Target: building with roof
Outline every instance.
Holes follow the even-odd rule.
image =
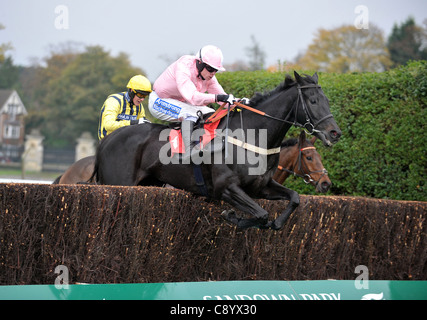
[[[0,162],[18,161],[19,163],[24,144],[25,132],[25,125],[24,118],[28,113],[24,105],[17,92],[12,89],[0,89]]]

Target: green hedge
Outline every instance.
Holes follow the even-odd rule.
[[[333,184],[329,194],[366,196],[380,198],[427,201],[425,181],[427,176],[425,144],[424,140],[425,134],[427,95],[427,61],[418,61],[383,73],[319,74],[319,82],[330,101],[332,112],[343,133],[341,140],[332,148],[326,148],[317,143],[318,149],[322,156],[323,162],[328,171]],[[218,74],[218,78],[225,90],[239,97],[251,97],[254,93],[270,90],[279,84],[285,77],[285,73],[272,73],[264,71],[255,72],[238,72]],[[302,193],[313,194],[314,189],[300,181],[291,178],[286,181],[286,185]],[[300,129],[291,129],[288,136],[297,135]]]

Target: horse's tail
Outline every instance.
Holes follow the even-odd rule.
[[[62,175],[58,176],[52,183],[53,184],[59,184],[60,178],[61,180]]]
[[[101,144],[102,141],[107,139],[109,136],[104,137],[103,140],[99,141],[98,144],[97,149],[96,147],[95,160],[94,169],[91,176],[86,182],[89,183],[93,183],[97,184],[100,178],[98,170],[99,170],[99,164]]]
[[[94,169],[92,173],[92,174],[88,180],[87,179],[86,183],[91,183],[95,182],[95,184],[98,180],[98,170],[99,164],[98,166],[99,161],[98,163],[97,158],[96,156],[95,161]]]

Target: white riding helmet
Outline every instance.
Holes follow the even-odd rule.
[[[196,56],[201,62],[206,64],[219,71],[225,71],[225,69],[222,64],[223,62],[223,55],[221,50],[217,47],[213,45],[206,45],[199,50]]]

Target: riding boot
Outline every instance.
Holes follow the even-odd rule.
[[[182,139],[185,149],[185,153],[181,155],[181,159],[184,161],[190,159],[192,154],[198,152],[198,150],[193,150],[195,145],[195,141],[192,140],[192,136],[194,127],[194,122],[190,120],[184,120],[181,125],[181,129]]]

